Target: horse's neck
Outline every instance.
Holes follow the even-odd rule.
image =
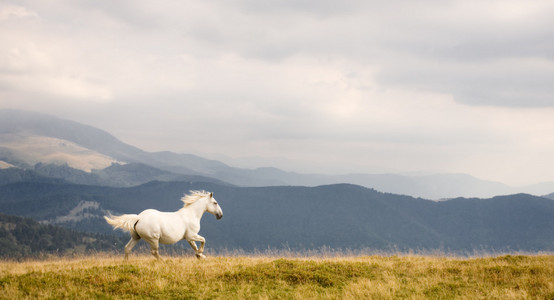
[[[196,202],[191,204],[184,207],[178,211],[178,213],[191,215],[199,220],[201,219],[203,215],[206,211],[206,206],[201,199]]]

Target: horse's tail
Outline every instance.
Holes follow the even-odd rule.
[[[111,214],[108,216],[104,216],[104,219],[115,229],[119,228],[125,230],[129,231],[131,233],[135,232],[134,225],[138,222],[139,218],[140,217],[136,214],[126,214],[118,216],[112,216]]]

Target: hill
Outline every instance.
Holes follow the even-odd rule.
[[[203,261],[198,261],[194,258],[171,258],[158,263],[149,258],[134,258],[124,263],[120,257],[87,257],[76,259],[50,260],[43,262],[32,261],[22,263],[0,262],[0,281],[3,292],[1,297],[8,299],[35,298],[66,298],[77,299],[100,298],[225,299],[435,299],[553,299],[554,284],[552,280],[554,265],[554,256],[507,256],[487,258],[461,259],[438,257],[397,256],[389,257],[372,256],[370,257],[298,258],[250,257],[211,257]]]
[[[52,182],[68,182],[77,184],[116,187],[129,187],[138,185],[153,181],[176,181],[199,182],[214,182],[222,185],[226,185],[226,183],[213,178],[196,175],[184,175],[158,169],[144,164],[136,163],[120,164],[114,163],[110,166],[106,168],[98,170],[94,169],[88,172],[73,168],[65,164],[61,165],[36,163],[38,164],[26,169],[16,168],[12,168],[0,169],[0,185],[4,184],[28,181],[28,180]]]
[[[73,121],[61,119],[48,115],[25,111],[13,110],[0,110],[0,132],[4,140],[12,141],[19,140],[27,140],[34,137],[46,137],[70,142],[100,154],[105,155],[113,159],[128,162],[139,162],[147,157],[145,152],[137,148],[124,143],[120,141],[105,131]]]
[[[176,154],[169,152],[150,153],[122,142],[106,131],[72,121],[58,118],[48,115],[24,111],[12,110],[0,110],[0,148],[0,152],[8,162],[13,165],[36,164],[36,153],[25,154],[20,145],[28,146],[34,144],[48,143],[44,148],[55,150],[47,150],[40,148],[34,152],[44,153],[46,151],[55,151],[50,156],[55,156],[59,161],[63,161],[63,157],[74,157],[89,161],[88,165],[100,165],[103,163],[98,161],[101,155],[105,160],[105,167],[114,162],[135,163],[141,163],[164,169],[178,169],[182,174],[191,175],[205,174],[210,172],[210,168],[217,167],[227,167],[223,164],[187,154]],[[89,172],[92,168],[80,168]],[[41,161],[49,164],[54,161]]]
[[[31,219],[0,214],[0,258],[21,258],[38,257],[50,254],[62,255],[75,254],[81,254],[100,251],[116,251],[121,249],[124,244],[122,240],[113,236],[78,232],[65,228],[51,225],[41,224]]]
[[[141,184],[153,180],[179,180],[178,175],[199,176],[239,186],[280,186],[284,185],[313,186],[341,183],[349,183],[376,189],[380,191],[433,199],[453,198],[462,196],[469,197],[486,197],[523,192],[539,195],[551,193],[554,189],[554,183],[543,183],[527,187],[513,188],[497,182],[481,180],[465,174],[439,174],[417,175],[381,174],[346,174],[342,175],[306,174],[285,171],[270,167],[250,169],[235,168],[215,160],[206,159],[192,154],[179,154],[167,151],[157,152],[147,152],[119,140],[108,132],[87,125],[42,114],[13,110],[0,110],[0,169],[14,166],[24,169],[34,169],[44,175],[54,174],[73,183],[118,186],[128,186]],[[146,166],[159,170],[154,175],[151,169],[143,172],[139,181],[128,175],[122,175],[118,166],[127,164],[139,164],[143,170]],[[105,177],[106,173],[110,173],[116,167],[122,178],[114,178],[113,173]],[[58,170],[50,171],[52,165],[66,167],[62,173]],[[87,176],[83,171],[98,176]]]
[[[137,213],[150,207],[163,211],[174,211],[182,207],[180,197],[190,190],[204,189],[215,192],[215,196],[223,208],[225,217],[218,222],[209,214],[203,217],[201,235],[206,236],[208,249],[242,249],[248,251],[271,248],[276,249],[290,249],[296,251],[326,247],[351,250],[372,249],[387,251],[431,250],[440,249],[447,252],[466,253],[474,251],[554,251],[554,200],[523,194],[497,197],[486,199],[469,199],[461,198],[440,202],[384,193],[358,186],[345,184],[314,187],[260,187],[249,188],[198,182],[153,182],[134,187],[121,188],[42,182],[21,182],[0,186],[0,212],[31,217],[35,219],[86,231],[108,233],[113,231],[102,218],[108,211],[115,214],[128,213]]]

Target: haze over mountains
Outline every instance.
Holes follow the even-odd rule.
[[[326,247],[356,251],[367,249],[382,251],[437,250],[460,253],[471,253],[475,251],[554,251],[554,193],[541,197],[520,193],[486,199],[460,198],[437,202],[406,195],[435,199],[466,195],[509,194],[513,189],[499,183],[483,181],[464,174],[413,176],[389,174],[353,174],[338,176],[286,172],[275,168],[241,169],[193,155],[168,152],[150,153],[124,143],[104,131],[85,125],[45,115],[19,111],[1,110],[0,115],[0,212],[10,215],[24,216],[41,222],[93,233],[114,233],[101,216],[108,214],[137,213],[148,208],[174,212],[181,207],[180,197],[189,190],[202,189],[214,192],[226,215],[220,222],[208,214],[202,221],[201,235],[206,236],[210,249],[242,249],[248,251],[271,248],[298,251]],[[11,243],[13,232],[8,232],[2,242]],[[16,242],[9,249],[28,249]]]
[[[461,197],[488,197],[522,192],[538,195],[544,195],[554,192],[554,183],[543,183],[535,185],[515,188],[496,182],[481,180],[466,174],[435,174],[411,176],[396,174],[351,174],[337,175],[315,174],[301,174],[264,166],[256,169],[235,168],[215,160],[206,159],[192,154],[180,154],[167,151],[163,152],[147,152],[122,142],[105,131],[87,125],[42,114],[13,110],[0,110],[0,168],[14,166],[26,169],[32,169],[40,174],[62,178],[75,183],[120,186],[132,186],[154,180],[173,180],[198,177],[240,186],[281,186],[285,185],[306,186],[315,186],[327,184],[346,183],[356,184],[384,192],[407,195],[429,199],[437,199]]]

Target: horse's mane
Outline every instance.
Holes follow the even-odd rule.
[[[198,200],[202,198],[210,195],[210,193],[203,190],[199,191],[200,190],[192,190],[194,191],[190,191],[188,195],[186,194],[181,198],[181,202],[182,200],[185,204],[185,206],[187,206],[194,203]]]

